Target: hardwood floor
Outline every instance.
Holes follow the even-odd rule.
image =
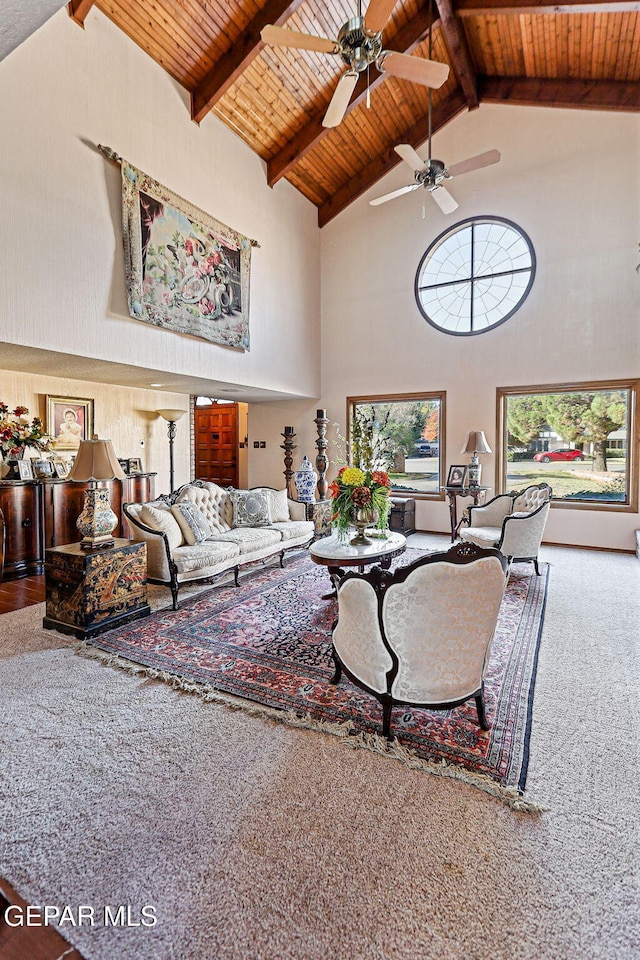
[[[0,877],[0,960],[56,960],[64,956],[66,960],[83,960],[81,954],[66,942],[54,927],[30,926],[9,926],[5,920],[5,910],[12,904],[23,909],[28,905],[8,882]],[[44,576],[36,576],[0,583],[0,614],[10,612],[45,600],[45,583]]]
[[[65,940],[53,926],[9,926],[5,920],[5,909],[14,905],[22,911],[26,908],[27,904],[7,882],[0,878],[0,960],[59,960],[63,957],[67,960],[83,960],[82,955]],[[16,920],[19,913],[15,910],[12,920]]]
[[[27,577],[15,580],[0,582],[0,614],[45,601],[45,579],[44,575]]]

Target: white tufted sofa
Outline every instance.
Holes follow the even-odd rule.
[[[475,697],[480,727],[488,729],[484,700],[484,678],[506,581],[507,559],[497,551],[460,543],[445,552],[428,555],[391,574],[375,569],[366,574],[348,573],[338,586],[339,615],[333,634],[332,652],[336,670],[331,682],[338,684],[343,670],[351,680],[381,702],[383,714],[383,735],[391,739],[391,708],[396,704],[447,710]]]
[[[469,526],[461,527],[459,533],[462,540],[481,547],[499,549],[510,561],[532,560],[539,576],[538,553],[550,507],[552,489],[547,483],[541,483],[529,486],[523,490],[497,496],[484,505],[468,508]]]
[[[137,503],[124,504],[123,510],[130,522],[134,539],[147,543],[148,577],[150,581],[168,585],[172,591],[173,608],[177,609],[178,590],[182,583],[216,577],[232,569],[237,587],[239,567],[278,555],[283,566],[285,551],[308,545],[314,537],[314,524],[305,519],[305,505],[296,501],[287,499],[289,519],[273,522],[267,526],[232,528],[233,509],[228,490],[210,482],[197,480],[184,485],[170,495],[164,495],[147,504]],[[144,522],[146,506],[171,516],[171,506],[185,501],[194,504],[205,517],[214,532],[202,542],[190,544],[174,533],[174,523],[166,523],[167,531]],[[268,491],[273,488],[261,487],[253,490]]]

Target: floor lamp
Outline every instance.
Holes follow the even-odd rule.
[[[185,415],[187,411],[178,409],[162,409],[155,412],[168,422],[169,453],[170,471],[170,493],[173,493],[174,487],[174,454],[173,449],[176,432],[176,423]]]

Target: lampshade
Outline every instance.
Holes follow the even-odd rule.
[[[96,438],[92,440],[82,440],[74,463],[68,476],[68,480],[81,481],[90,481],[107,480],[115,478],[122,480],[126,478],[113,449],[111,440],[101,440]]]
[[[155,412],[168,422],[176,422],[181,419],[181,417],[185,415],[187,411],[179,409],[162,409]]]
[[[484,431],[470,431],[466,445],[460,453],[481,454],[491,453],[492,451],[487,442]]]

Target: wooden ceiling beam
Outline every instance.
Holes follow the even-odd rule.
[[[477,89],[476,73],[463,28],[454,11],[451,0],[436,0],[437,8],[440,16],[442,33],[449,53],[452,68],[461,86],[466,99],[469,110],[477,108],[479,104]]]
[[[95,1],[93,0],[71,0],[67,4],[67,9],[70,17],[80,26],[84,29],[84,22]]]
[[[267,164],[267,183],[272,187],[291,170],[294,165],[301,159],[329,133],[331,128],[322,127],[322,120],[326,111],[326,107],[312,118]],[[389,42],[394,51],[409,54],[427,38],[430,24],[429,5],[427,2]],[[365,100],[367,89],[366,74],[361,74],[347,109],[347,114]],[[384,80],[384,74],[376,72],[370,78],[370,89],[373,89]],[[440,20],[434,15],[433,26],[437,26]]]
[[[341,212],[391,170],[402,161],[391,145],[355,176],[341,187],[333,196],[318,208],[318,225],[322,227]],[[468,106],[461,90],[457,90],[432,108],[432,133],[442,128]],[[402,133],[396,140],[408,143],[417,148],[428,139],[428,117],[423,117],[413,126]]]
[[[456,0],[453,11],[460,17],[507,15],[512,16],[538,14],[596,14],[605,13],[636,12],[640,11],[640,4],[639,0],[571,0],[563,0],[558,4],[551,4],[546,0],[518,0],[517,4],[506,0]]]
[[[477,78],[481,103],[503,103],[528,106],[539,106],[635,112],[640,111],[640,82],[632,81],[508,78],[482,76]]]
[[[260,36],[261,30],[268,24],[282,26],[301,4],[304,0],[267,0],[267,2],[234,43],[228,52],[219,59],[211,70],[191,93],[191,116],[195,122],[200,123],[205,116],[222,97],[260,52],[264,45]]]

